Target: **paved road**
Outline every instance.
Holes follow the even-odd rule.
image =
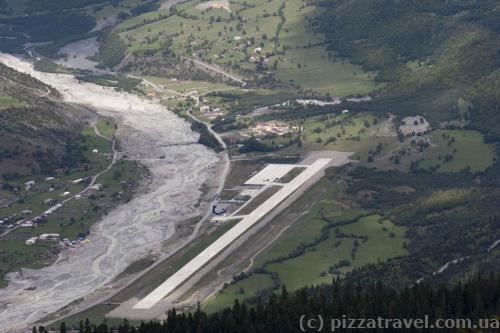
[[[146,79],[136,76],[129,74],[126,75],[126,76],[134,79],[141,80],[144,84],[149,86],[151,87],[158,92],[167,92],[180,96],[185,96],[185,94],[180,93],[176,91],[163,88],[162,88],[150,81]]]
[[[246,87],[247,83],[235,76],[215,67],[205,63],[199,60],[194,59],[182,56],[181,55],[181,59],[184,59],[190,61],[207,68],[218,73],[230,78],[235,81],[241,84],[242,87]]]

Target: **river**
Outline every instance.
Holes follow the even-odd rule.
[[[140,160],[151,172],[153,180],[145,193],[140,194],[128,203],[116,208],[93,227],[89,237],[90,243],[75,250],[71,254],[63,252],[57,262],[40,270],[23,269],[23,277],[14,272],[9,275],[11,281],[8,287],[0,290],[0,332],[12,332],[24,328],[49,314],[105,285],[136,260],[152,252],[159,252],[162,243],[174,234],[176,223],[204,213],[196,204],[201,196],[200,186],[214,175],[218,160],[216,154],[196,143],[172,147],[148,148],[167,144],[197,142],[198,135],[190,130],[189,124],[160,105],[137,96],[88,83],[80,83],[70,75],[44,73],[35,71],[30,63],[10,55],[0,53],[0,62],[21,72],[27,73],[60,91],[66,102],[85,105],[94,108],[100,115],[112,117],[120,124],[116,137],[123,150],[129,151],[127,158]]]

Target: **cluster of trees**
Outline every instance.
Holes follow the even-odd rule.
[[[90,16],[74,12],[68,12],[63,14],[60,12],[49,12],[45,14],[25,16],[2,20],[0,23],[2,23],[13,26],[16,31],[21,31],[30,36],[29,41],[32,42],[40,42],[51,41],[63,38],[67,38],[74,35],[78,35],[86,33],[94,27],[96,22],[95,18]]]
[[[291,294],[284,288],[279,295],[272,295],[267,301],[259,301],[252,308],[237,302],[232,307],[212,314],[207,314],[199,309],[192,313],[180,313],[173,309],[168,312],[168,318],[163,322],[153,321],[134,326],[127,321],[113,329],[105,323],[93,324],[88,321],[82,322],[75,328],[82,333],[105,333],[117,331],[121,333],[165,333],[186,332],[215,333],[242,333],[273,332],[280,333],[301,332],[301,317],[315,318],[319,315],[326,319],[357,318],[375,319],[379,318],[396,319],[423,318],[427,316],[430,323],[437,319],[466,318],[473,322],[485,318],[493,319],[500,307],[500,276],[475,277],[452,286],[441,285],[436,287],[426,283],[417,284],[402,290],[397,290],[380,282],[365,284],[335,281],[331,284],[312,288],[306,288]],[[401,332],[401,329],[390,329],[366,328],[363,332]],[[460,331],[455,329],[429,329],[425,331],[453,332]],[[32,333],[45,333],[46,329],[34,327]],[[62,323],[60,333],[68,333],[68,327]],[[421,332],[416,328],[408,328],[404,332]],[[321,331],[328,332],[330,328],[326,324]],[[340,333],[352,330],[339,329]]]
[[[132,92],[139,84],[141,82],[139,79],[131,78],[126,76],[120,75],[113,75],[109,74],[101,75],[86,74],[84,75],[80,75],[75,77],[80,81],[89,82],[104,86],[114,87],[118,90],[123,90],[128,92]]]
[[[214,151],[219,152],[223,149],[220,144],[218,140],[210,133],[206,125],[202,123],[195,121],[193,121],[191,125],[191,129],[201,134],[200,135],[198,142],[203,145],[204,145],[214,150]]]
[[[112,68],[119,64],[125,56],[127,48],[125,44],[117,34],[112,32],[108,32],[108,33],[101,37],[98,58],[102,66],[108,68]]]

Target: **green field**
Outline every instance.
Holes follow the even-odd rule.
[[[117,129],[117,126],[112,119],[99,119],[96,124],[97,129],[98,129],[100,134],[105,136],[109,138],[113,138],[116,133]]]
[[[322,272],[326,272],[330,266],[343,260],[349,260],[352,265],[338,270],[343,273],[370,263],[374,263],[405,254],[403,246],[404,238],[404,228],[398,227],[377,215],[371,215],[360,219],[353,223],[339,228],[341,232],[369,237],[367,242],[361,243],[354,259],[350,256],[354,240],[335,237],[334,230],[330,230],[330,238],[307,251],[303,256],[266,266],[269,271],[278,273],[281,281],[289,290],[295,290],[307,285],[313,285],[330,282],[333,276],[328,274],[322,276]],[[390,236],[391,232],[395,233],[394,239]]]
[[[488,167],[492,165],[495,157],[495,153],[494,146],[490,145],[484,143],[482,134],[476,131],[464,130],[440,130],[432,133],[431,138],[437,147],[429,149],[427,158],[419,163],[419,167],[426,169],[435,168],[440,172],[456,172],[469,167],[471,171],[483,171]],[[446,156],[452,157],[448,162]]]
[[[215,312],[233,304],[236,299],[241,303],[241,302],[250,297],[258,296],[258,292],[264,289],[272,287],[272,280],[270,276],[265,274],[254,274],[249,277],[220,291],[206,302],[203,309],[208,312]]]
[[[291,154],[304,153],[314,150],[330,150],[356,153],[354,157],[362,162],[366,162],[369,152],[375,150],[379,144],[383,144],[385,150],[395,144],[398,139],[394,136],[389,136],[382,133],[381,124],[382,120],[370,114],[363,113],[364,114],[331,115],[327,115],[316,117],[309,117],[299,120],[291,122],[292,125],[301,128],[301,146],[295,145],[290,146],[282,150],[282,154]],[[290,139],[282,137],[276,138],[263,140],[263,142],[270,145],[275,144],[286,144]]]
[[[197,91],[201,95],[216,91],[221,91],[232,90],[236,87],[232,87],[223,83],[216,82],[196,81],[189,81],[173,80],[161,77],[147,76],[143,76],[143,78],[157,85],[161,86],[165,89],[181,93],[188,93],[193,91]],[[153,91],[153,90],[146,87],[147,91]],[[167,91],[166,94],[170,94]]]
[[[328,53],[323,47],[319,46],[318,47],[302,48],[287,50],[285,56],[280,56],[276,58],[278,65],[276,73],[276,77],[282,81],[295,83],[305,90],[311,90],[325,95],[329,94],[333,96],[342,97],[352,95],[365,95],[370,93],[376,88],[375,84],[372,80],[372,74],[363,72],[360,66],[352,64],[347,60],[335,59],[329,59]]]
[[[9,108],[20,108],[24,106],[26,104],[25,103],[12,97],[3,95],[0,95],[0,110],[6,109]]]
[[[252,61],[251,57],[264,59],[264,67],[273,71],[277,79],[286,82],[292,81],[301,88],[325,95],[345,96],[370,93],[376,88],[372,78],[374,74],[363,72],[362,68],[344,59],[333,59],[324,46],[313,46],[323,42],[323,36],[309,31],[306,17],[313,17],[321,12],[321,8],[317,8],[310,3],[300,0],[257,0],[250,3],[238,0],[230,3],[232,14],[222,9],[214,9],[202,11],[198,8],[199,1],[187,1],[176,6],[177,14],[159,11],[146,13],[126,20],[113,29],[127,46],[127,51],[138,55],[164,52],[167,48],[176,55],[195,56],[207,62],[229,67],[237,73],[241,69],[255,71],[259,66]],[[284,52],[278,56],[271,56],[277,51]],[[237,17],[244,17],[244,25]],[[276,60],[278,70],[273,70]]]

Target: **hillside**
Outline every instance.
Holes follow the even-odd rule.
[[[28,174],[48,171],[56,168],[62,164],[65,153],[65,147],[74,139],[81,128],[81,121],[76,115],[72,107],[66,106],[57,101],[58,93],[42,83],[26,75],[21,74],[3,65],[0,65],[0,150],[1,154],[0,167],[0,173],[6,178],[8,174]]]
[[[330,49],[364,67],[377,72],[376,80],[392,83],[382,92],[382,97],[366,108],[376,112],[391,112],[404,115],[424,114],[436,123],[458,119],[470,121],[469,126],[485,133],[487,141],[496,141],[500,138],[498,126],[498,112],[494,111],[498,104],[498,97],[494,93],[496,70],[500,68],[499,5],[496,1],[478,1],[457,0],[444,2],[434,1],[393,1],[343,0],[334,2],[320,1],[325,10],[316,23],[316,31],[326,34]],[[461,108],[459,102],[460,97],[470,103],[469,108]]]

